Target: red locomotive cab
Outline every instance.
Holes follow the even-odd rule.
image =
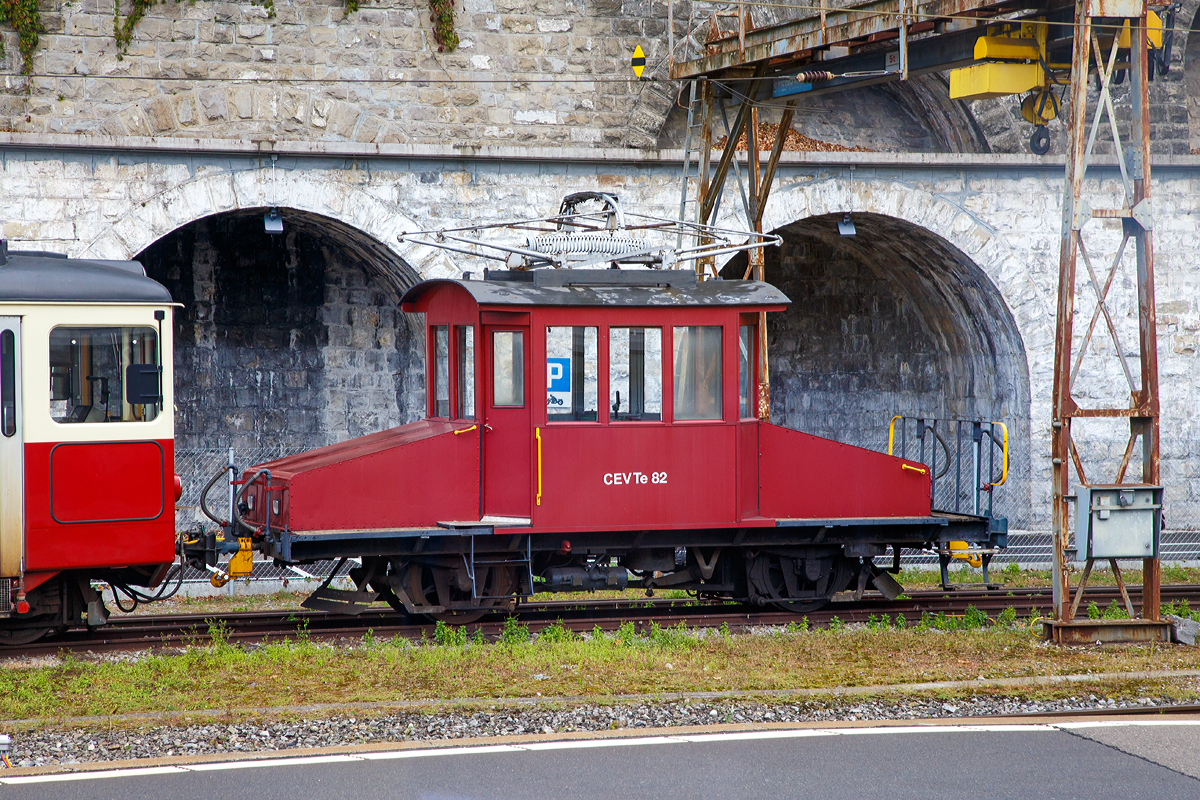
[[[481,446],[481,518],[497,523],[558,531],[770,525],[787,517],[893,517],[929,515],[928,475],[901,470],[897,459],[762,423],[756,418],[758,312],[782,310],[787,298],[770,286],[748,282],[697,282],[691,271],[648,275],[578,270],[533,272],[504,283],[432,281],[410,290],[403,308],[425,313],[428,327],[429,415],[451,421],[474,421],[471,387],[478,397]],[[474,348],[476,322],[483,334]]]
[[[740,311],[779,310],[787,300],[765,284],[747,294],[745,284],[697,283],[694,273],[677,271],[632,283],[627,273],[577,270],[569,273],[541,272],[509,275],[506,283],[430,281],[407,294],[403,308],[424,313],[428,325],[429,411],[430,417],[478,422],[481,454],[481,520],[509,527],[523,525],[559,531],[689,526],[714,528],[738,523],[740,483],[728,477],[738,471],[741,416],[750,403],[735,377],[750,369]]]

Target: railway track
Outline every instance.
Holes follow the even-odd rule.
[[[810,625],[825,626],[836,618],[845,623],[867,622],[873,617],[904,615],[911,624],[926,613],[963,614],[970,606],[994,616],[1010,606],[1021,616],[1050,612],[1051,598],[1049,587],[990,590],[973,589],[912,591],[893,602],[871,592],[860,601],[836,600],[821,609],[803,615],[750,605],[659,599],[633,600],[587,600],[523,603],[514,613],[534,632],[558,621],[575,632],[613,631],[629,621],[639,633],[656,624],[663,627],[685,623],[688,627],[741,629],[753,626],[785,625],[806,617]],[[300,636],[321,640],[360,638],[368,633],[381,638],[401,637],[417,640],[434,635],[435,623],[383,609],[351,617],[304,610],[264,611],[217,614],[134,615],[112,618],[106,627],[92,631],[78,630],[37,642],[0,651],[0,659],[55,654],[61,651],[98,652],[177,648],[210,641],[217,622],[226,641],[244,644]],[[1162,600],[1200,603],[1200,585],[1162,586]],[[491,639],[499,636],[509,614],[494,614],[470,625]],[[1121,600],[1116,587],[1091,587],[1087,597],[1101,605]],[[1140,602],[1140,586],[1130,586],[1128,591],[1136,607]]]

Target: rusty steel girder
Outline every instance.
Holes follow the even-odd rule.
[[[699,58],[673,64],[670,73],[672,79],[678,80],[713,75],[721,71],[776,59],[791,59],[804,52],[861,40],[878,40],[881,35],[897,33],[902,26],[918,23],[945,21],[956,17],[975,16],[986,19],[1013,8],[1012,3],[981,2],[977,0],[930,0],[907,3],[903,0],[873,0],[843,8],[831,8],[820,14],[780,24],[749,30],[740,29],[737,33],[706,43],[707,54]],[[1061,7],[1061,2],[1045,2],[1047,9]]]

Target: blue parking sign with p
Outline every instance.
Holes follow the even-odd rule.
[[[557,413],[570,412],[572,403],[571,392],[571,366],[572,358],[547,358],[547,408],[552,409]]]

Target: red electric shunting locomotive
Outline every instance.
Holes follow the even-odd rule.
[[[875,586],[892,596],[900,589],[871,559],[899,550],[966,542],[994,549],[1005,535],[985,518],[933,512],[927,465],[789,430],[758,419],[754,399],[760,312],[780,311],[788,301],[775,287],[754,281],[698,281],[695,271],[551,270],[490,272],[484,280],[433,280],[416,285],[402,299],[402,310],[425,314],[427,345],[427,419],[261,465],[244,473],[238,511],[254,545],[284,564],[334,558],[360,558],[355,593],[323,587],[305,602],[311,607],[350,612],[377,598],[412,613],[466,621],[534,592],[637,588],[688,590],[709,598],[734,598],[801,611],[817,608],[839,591]]]
[[[554,217],[401,235],[402,240],[501,262],[509,269],[484,272],[484,280],[430,280],[415,286],[402,298],[401,309],[425,315],[427,417],[418,422],[253,467],[242,475],[224,527],[240,543],[229,573],[246,574],[255,549],[283,564],[355,559],[355,591],[333,590],[328,580],[304,602],[308,607],[353,613],[378,599],[411,613],[465,622],[536,592],[636,588],[685,590],[707,598],[731,598],[798,611],[816,609],[841,590],[864,591],[869,585],[895,597],[901,548],[937,549],[944,565],[970,549],[983,564],[1007,541],[1003,518],[938,512],[931,506],[931,469],[926,465],[771,425],[758,414],[765,313],[784,309],[789,299],[765,282],[717,279],[714,258],[780,242],[775,236],[722,229],[627,212],[611,194],[583,192],[567,197]],[[210,542],[195,545],[190,559],[215,570],[216,553]],[[891,548],[890,570],[874,565]]]
[[[181,488],[174,472],[171,364],[171,297],[165,288],[147,277],[139,263],[72,259],[47,253],[10,251],[0,239],[0,643],[20,644],[65,627],[103,625],[108,614],[91,581],[104,581],[130,597],[147,596],[142,590],[162,586],[176,554],[174,502]]]

